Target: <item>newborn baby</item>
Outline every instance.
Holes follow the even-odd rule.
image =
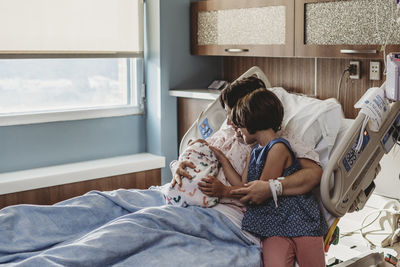
[[[250,151],[250,146],[241,141],[241,139],[236,137],[236,134],[234,130],[224,122],[220,129],[211,136],[206,139],[206,141],[200,139],[194,142],[201,142],[207,146],[201,148],[210,152],[204,153],[209,155],[213,154],[213,159],[217,162],[215,155],[207,145],[213,146],[221,150],[229,160],[233,167],[239,174],[243,173],[246,163],[247,156]],[[163,191],[166,196],[167,202],[170,204],[183,206],[192,205],[204,206],[203,201],[206,203],[210,201],[213,206],[217,203],[230,204],[240,207],[245,207],[238,199],[230,198],[225,198],[219,199],[215,197],[209,197],[205,195],[198,189],[197,184],[204,176],[196,175],[196,176],[196,180],[183,178],[182,181],[182,187],[179,188],[176,184],[174,188],[168,187],[163,189]],[[195,188],[200,201],[197,202],[190,201],[191,204],[185,199],[187,191],[186,187],[189,183],[192,189],[190,192],[193,192]],[[182,154],[179,158],[179,161],[173,161],[170,165],[173,174],[175,172],[174,168],[179,165],[180,161],[185,160],[192,161],[190,158],[193,154],[189,155],[189,159],[188,159],[183,156],[192,147],[190,145]],[[223,170],[217,171],[214,170],[216,175],[208,174],[209,175],[214,176],[226,186],[230,186],[231,185],[225,176]],[[187,167],[186,170],[193,176],[193,169]],[[181,193],[179,196],[176,191],[172,193],[173,190],[177,190]],[[196,165],[197,158],[192,162]],[[185,190],[185,192],[179,191],[180,190]]]
[[[178,162],[187,160],[193,162],[196,168],[185,168],[193,178],[191,179],[182,179],[182,186],[176,185],[167,189],[166,196],[167,202],[172,205],[183,206],[193,205],[205,207],[212,207],[218,203],[218,198],[207,196],[200,191],[197,184],[208,175],[217,176],[218,172],[218,161],[214,152],[209,147],[207,142],[203,140],[197,140],[189,145],[183,153],[179,157]]]

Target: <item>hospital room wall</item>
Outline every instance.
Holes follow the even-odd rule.
[[[230,81],[234,80],[250,67],[256,65],[262,69],[270,80],[272,86],[277,86],[282,87],[291,92],[302,93],[324,99],[332,97],[336,98],[339,80],[343,70],[347,68],[351,60],[349,59],[311,58],[275,58],[253,57],[223,57],[223,79]],[[371,87],[380,86],[384,80],[374,81],[369,80],[369,59],[358,59],[351,59],[360,61],[361,69],[360,79],[355,80],[349,79],[347,72],[343,77],[340,96],[340,102],[343,107],[344,113],[347,118],[355,118],[359,112],[352,107],[358,99]],[[383,60],[378,60],[374,59],[373,61],[379,61],[383,67]]]
[[[141,140],[145,140],[145,120],[143,115],[93,119],[57,122],[11,126],[0,126],[0,173],[5,172],[15,171],[69,163],[91,160],[110,157],[145,152],[145,145]]]
[[[190,0],[146,0],[146,26],[147,30],[146,43],[146,66],[145,73],[147,101],[146,110],[146,127],[147,139],[146,146],[148,152],[166,157],[166,168],[162,169],[162,184],[170,181],[172,175],[167,164],[178,157],[177,144],[178,137],[177,108],[177,101],[176,97],[169,96],[169,89],[204,88],[214,80],[221,77],[222,67],[222,59],[218,57],[199,57],[190,55],[190,19],[189,12]]]
[[[167,164],[177,157],[177,123],[176,98],[169,96],[168,90],[172,88],[203,88],[213,80],[221,76],[221,57],[198,57],[190,55],[189,5],[191,0],[146,0],[148,29],[145,73],[147,86],[147,101],[146,114],[129,116],[57,122],[0,127],[0,173],[30,169],[137,153],[148,152],[166,157]],[[167,167],[163,171],[163,184],[172,177]]]

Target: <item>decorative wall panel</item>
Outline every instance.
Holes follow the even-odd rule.
[[[400,44],[400,24],[397,23],[397,19],[400,15],[400,9],[396,7],[395,1],[391,0],[341,0],[337,1],[308,3],[305,6],[305,44],[328,45],[339,45],[343,44],[352,45],[366,45],[389,44]]]
[[[285,44],[286,26],[286,6],[269,6],[267,7],[236,9],[231,9],[212,11],[199,12],[198,19],[198,45],[240,45],[244,44],[265,45],[281,45]]]

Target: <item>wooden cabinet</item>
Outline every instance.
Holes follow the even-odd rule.
[[[224,56],[228,55],[241,56],[294,56],[294,0],[209,0],[209,1],[191,2],[191,48],[192,54],[199,55],[220,55]]]
[[[396,10],[396,6],[395,1],[344,0],[295,0],[295,55],[302,57],[359,58],[383,58],[383,52],[380,47],[387,41],[386,53],[398,50],[400,52],[400,28],[395,19],[391,10]]]
[[[191,46],[192,54],[199,55],[286,57],[367,58],[383,58],[382,45],[386,43],[386,53],[400,51],[400,26],[396,20],[399,13],[395,1],[383,0],[379,1],[363,0],[210,0],[191,3]]]

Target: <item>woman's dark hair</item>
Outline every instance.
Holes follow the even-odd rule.
[[[283,105],[277,96],[272,92],[264,88],[260,88],[252,92],[241,98],[233,108],[231,114],[231,120],[238,128],[246,128],[251,135],[260,130],[272,129],[276,132],[280,129],[284,114]]]
[[[231,84],[222,91],[219,97],[220,103],[224,109],[226,104],[229,108],[233,108],[240,99],[245,96],[249,93],[260,88],[266,88],[264,82],[260,79],[254,76],[242,79]]]

